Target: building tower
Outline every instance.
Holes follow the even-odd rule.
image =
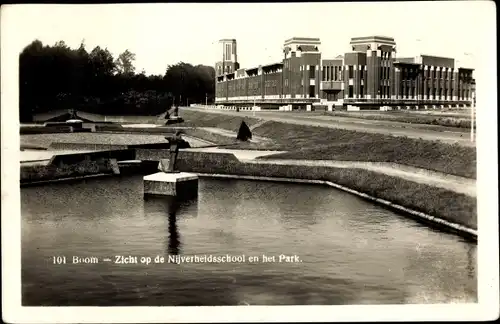
[[[285,41],[283,47],[284,58],[283,63],[283,78],[285,98],[298,98],[302,99],[309,98],[319,98],[319,83],[321,79],[320,71],[321,61],[321,52],[320,50],[321,42],[319,38],[293,37]]]
[[[220,57],[220,61],[216,62],[215,71],[216,69],[216,75],[218,76],[235,72],[239,68],[239,64],[237,60],[237,50],[236,39],[221,39],[219,41]]]
[[[393,61],[396,51],[396,44],[393,38],[382,36],[370,36],[366,37],[358,37],[352,38],[350,43],[353,52],[363,54],[355,62],[346,64],[347,67],[352,66],[355,73],[348,72],[358,77],[359,71],[366,70],[365,76],[361,77],[363,84],[366,88],[359,92],[356,82],[354,82],[354,98],[379,99],[387,100],[391,98],[394,85],[390,83],[394,78],[392,77],[393,71]],[[349,78],[346,78],[346,86],[349,87],[350,83]]]

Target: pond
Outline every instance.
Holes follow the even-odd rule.
[[[22,296],[24,306],[132,306],[223,305],[327,305],[477,302],[476,245],[464,241],[458,237],[432,230],[400,215],[344,192],[327,187],[312,185],[235,180],[200,179],[198,199],[185,202],[175,202],[164,197],[144,199],[142,176],[125,176],[21,188],[22,246]],[[72,264],[75,257],[95,257],[98,263]],[[174,256],[198,258],[195,262],[174,262]],[[210,262],[210,258],[227,257],[233,262]],[[137,263],[115,263],[117,255],[125,261],[134,261],[137,257]],[[156,256],[164,258],[165,263],[154,263]],[[151,257],[150,264],[141,263],[141,258]],[[63,257],[67,260],[65,264],[57,264]]]

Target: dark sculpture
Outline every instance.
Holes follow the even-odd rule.
[[[174,105],[169,109],[167,110],[165,115],[165,119],[171,119],[172,117],[174,118],[178,118],[179,105]]]
[[[175,170],[175,166],[179,149],[181,147],[189,147],[189,144],[185,140],[181,138],[182,131],[177,131],[174,136],[170,137],[165,137],[169,142],[169,147],[170,155],[169,159],[161,159],[158,168],[161,171],[167,173],[175,173],[180,172]]]
[[[169,125],[170,124],[183,122],[183,118],[179,116],[179,106],[177,105],[172,105],[170,109],[166,109],[168,110],[165,112],[164,120],[165,118],[165,125]]]
[[[247,141],[252,138],[252,134],[250,129],[244,121],[242,121],[237,136],[237,140],[246,141]]]

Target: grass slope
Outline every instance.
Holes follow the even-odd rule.
[[[184,119],[184,123],[179,124],[179,126],[192,127],[215,127],[233,131],[237,132],[240,126],[243,120],[249,127],[259,122],[260,120],[256,118],[249,117],[245,117],[233,116],[215,113],[208,113],[197,111],[190,111],[179,109],[179,115]]]
[[[253,134],[271,139],[273,142],[257,143],[238,143],[226,147],[237,149],[272,150],[289,151],[285,153],[261,157],[265,159],[316,159],[355,161],[392,162],[469,178],[476,178],[476,153],[475,148],[433,141],[379,134],[365,133],[357,131],[291,124],[273,121],[269,121],[253,129]],[[227,115],[194,111],[183,111],[187,120],[188,125],[197,126],[217,127],[237,131],[242,119],[250,126],[260,121],[254,118],[229,116]],[[226,145],[231,144],[232,140],[225,137],[197,130],[191,135],[213,142]]]
[[[391,111],[389,112],[326,112],[323,114],[330,116],[337,116],[355,118],[373,120],[393,121],[398,122],[411,123],[416,124],[435,125],[468,129],[470,129],[470,117],[463,115],[441,112],[443,113],[428,113],[430,114],[400,111]]]
[[[380,134],[371,134],[348,130],[324,128],[289,124],[270,121],[255,129],[254,134],[274,139],[274,144],[267,147],[268,148],[290,152],[262,157],[262,159],[317,159],[353,161],[392,162],[470,178],[476,178],[476,155],[475,148],[461,146],[457,144],[449,144],[436,141],[431,141],[402,137],[396,137]]]

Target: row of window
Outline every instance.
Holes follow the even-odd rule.
[[[424,95],[424,99],[431,99],[431,95],[434,99],[437,95],[437,97],[448,96],[453,92],[453,89],[435,89],[437,88],[431,89],[429,87]],[[409,88],[401,87],[400,89],[400,93],[404,96],[408,96],[408,95],[412,96],[416,94],[416,89],[414,88]],[[459,91],[458,96],[459,100],[461,100],[465,98],[469,98],[469,97],[471,93],[469,90],[463,90]]]
[[[435,89],[434,88],[432,92],[431,89],[427,89],[427,93],[424,95],[423,99],[430,100],[440,98],[444,96],[449,97],[452,91],[443,91],[443,89]],[[400,96],[404,99],[415,98],[417,94],[414,88],[406,88],[407,91],[403,91],[403,86],[400,90]],[[380,89],[379,94],[381,98],[390,98],[390,87],[385,86]],[[459,91],[458,100],[464,100],[469,99],[472,92],[468,90]],[[354,88],[352,85],[348,87],[348,98],[354,98]],[[309,86],[309,97],[315,97],[315,86]],[[362,97],[366,96],[365,90],[363,84],[360,87],[359,95]],[[224,89],[222,89],[217,92],[219,97],[224,95]],[[300,93],[303,88],[302,86],[298,89]],[[254,90],[250,94],[257,94]],[[229,90],[230,91],[234,90],[231,87]],[[257,88],[253,89],[257,91]]]
[[[438,96],[440,97],[445,95],[447,96],[451,95],[452,91],[453,90],[443,91],[445,89],[433,89],[432,93],[431,90],[432,89],[427,89],[426,95],[426,99],[430,99],[428,98],[432,95],[434,97]],[[461,100],[462,100],[469,97],[471,93],[469,90],[462,90],[458,92],[458,99]]]
[[[380,66],[379,69],[379,79],[386,80],[390,79],[390,67],[384,66]],[[354,77],[354,66],[350,65],[348,67],[348,78],[351,79]],[[365,75],[365,66],[363,65],[361,66],[360,67],[360,72],[359,70],[360,79],[363,79]]]
[[[343,66],[323,66],[322,73],[322,81],[338,81],[342,80],[342,76]],[[435,70],[424,70],[423,73],[424,78],[452,80],[454,79],[454,75],[451,70],[447,71]],[[379,72],[380,78],[385,80],[390,78],[390,67],[386,66],[379,66]],[[402,78],[404,79],[409,76],[414,78],[418,72],[418,69],[409,68],[411,69],[402,69]],[[309,78],[315,78],[315,65],[309,65]],[[348,76],[350,79],[354,77],[354,65],[348,65]],[[460,74],[458,79],[462,80],[470,78],[470,76],[466,74]],[[232,73],[232,66],[225,66],[225,73]],[[364,76],[364,70],[365,66],[361,66],[360,75],[361,80]],[[218,73],[221,74],[222,70],[222,66],[218,66]],[[285,66],[289,68],[289,61],[285,61]],[[268,73],[274,73],[278,71],[272,71]]]
[[[447,68],[444,68],[448,70],[437,69],[439,70],[423,70],[423,76],[424,78],[437,79],[454,80],[454,74],[452,70]],[[418,69],[414,69],[416,70],[409,68],[411,69],[403,69],[401,73],[403,78],[409,76],[416,77],[419,71]],[[459,74],[459,79],[461,80],[470,79],[471,77],[470,75],[466,74]]]
[[[265,82],[265,86],[268,87],[276,87],[277,85],[277,80],[266,80]]]
[[[342,78],[342,66],[323,66],[322,75],[322,80],[325,81],[340,81]]]
[[[437,96],[441,97],[446,94],[446,92],[441,89],[433,89],[431,94],[431,89],[427,89],[426,96],[423,97],[426,99],[431,99],[431,95],[434,99]],[[415,96],[416,92],[415,88],[409,88],[401,86],[400,91],[401,95],[406,98]],[[390,94],[390,86],[380,86],[378,94],[383,97],[388,97]],[[463,90],[459,92],[459,101],[470,97],[471,92],[468,90]],[[348,98],[353,98],[354,94],[354,88],[351,84],[348,88]],[[366,94],[364,91],[364,86],[361,84],[359,93],[363,98]],[[447,96],[448,95],[452,94],[452,90],[451,90],[447,92]]]

